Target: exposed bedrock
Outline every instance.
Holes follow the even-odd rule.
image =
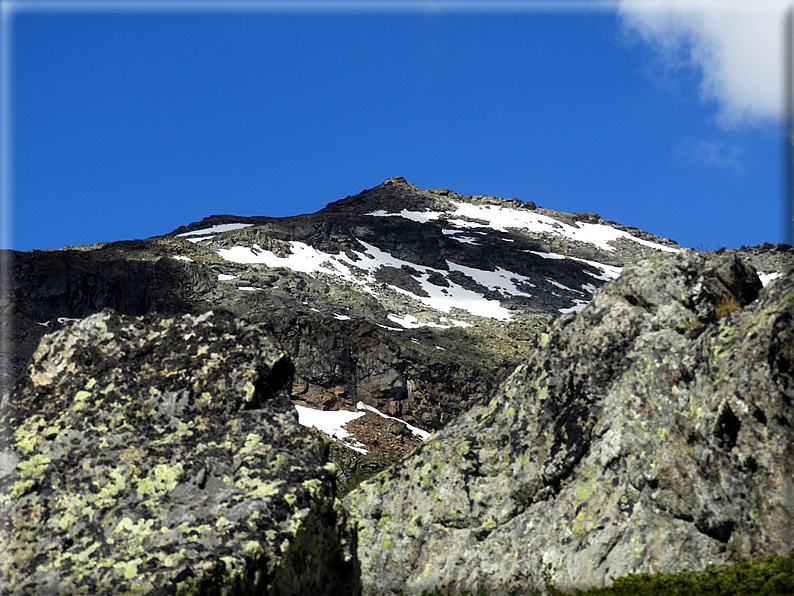
[[[327,444],[299,425],[289,395],[293,373],[292,362],[264,329],[224,314],[164,318],[156,314],[133,318],[107,311],[67,324],[41,341],[24,378],[4,397],[0,417],[0,453],[0,594],[357,594],[360,590],[354,533],[335,495],[336,470],[327,460]]]
[[[389,594],[393,587],[412,593],[439,588],[453,591],[487,589],[489,594],[524,593],[543,588],[549,573],[561,590],[607,584],[613,578],[635,572],[663,572],[741,560],[753,556],[788,553],[794,545],[794,408],[794,274],[785,275],[763,288],[754,271],[733,254],[703,254],[687,251],[677,255],[659,255],[626,267],[621,278],[604,286],[580,314],[560,317],[488,403],[477,406],[439,432],[405,460],[364,483],[346,501],[359,526],[359,550],[365,594]]]

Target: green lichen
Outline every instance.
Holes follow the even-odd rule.
[[[47,421],[40,415],[36,414],[27,418],[14,432],[15,446],[25,451],[32,451],[42,440],[40,433],[41,428],[47,425]]]
[[[488,517],[484,523],[482,524],[482,528],[487,531],[491,531],[497,528],[498,526],[496,520],[492,518],[494,517]]]
[[[541,348],[545,348],[549,345],[551,337],[552,336],[548,333],[541,333],[540,335],[539,344]]]
[[[240,450],[240,455],[246,455],[251,453],[263,445],[261,439],[259,435],[255,433],[249,433],[246,437],[245,444]]]
[[[254,540],[250,540],[245,543],[243,549],[246,554],[253,559],[258,559],[264,554],[264,550],[260,543]]]
[[[259,499],[273,496],[279,493],[279,487],[283,485],[284,481],[279,480],[275,481],[269,481],[263,480],[256,474],[252,476],[250,471],[247,467],[243,466],[238,470],[238,476],[235,480],[235,485],[244,492],[247,498]]]
[[[94,509],[88,501],[90,493],[87,495],[71,493],[66,492],[59,495],[55,498],[55,509],[61,513],[58,523],[61,529],[67,529],[77,522],[80,518],[87,517],[89,521],[93,521]]]
[[[183,467],[181,461],[172,465],[164,464],[157,464],[145,478],[141,479],[136,482],[136,490],[140,496],[152,496],[161,495],[171,491],[176,487],[183,472]]]
[[[10,491],[11,497],[14,501],[18,500],[29,492],[30,490],[37,483],[33,480],[24,480],[22,481],[18,481],[13,484]]]
[[[244,394],[243,401],[247,404],[253,401],[256,389],[253,383],[249,380],[244,384],[243,388]]]
[[[36,453],[26,460],[20,461],[17,465],[17,473],[21,479],[36,478],[40,477],[51,462],[50,457],[46,454],[40,453]]]
[[[142,563],[142,559],[139,557],[129,561],[121,561],[114,564],[113,568],[119,572],[125,580],[130,580],[134,578],[138,575],[138,566]]]
[[[114,534],[122,534],[128,539],[139,541],[152,534],[151,529],[155,522],[152,518],[147,519],[143,518],[134,523],[130,517],[124,517],[117,524],[113,531]]]

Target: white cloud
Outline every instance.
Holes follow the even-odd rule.
[[[717,140],[713,141],[685,139],[674,150],[675,154],[689,161],[699,165],[714,166],[734,171],[738,173],[743,172],[742,159],[747,153],[737,146]]]
[[[781,115],[782,95],[782,42],[786,1],[726,0],[707,2],[693,0],[686,2],[675,0],[619,0],[619,13],[627,30],[636,34],[657,51],[668,68],[677,69],[685,65],[696,68],[701,74],[700,90],[703,101],[715,100],[719,107],[718,122],[727,127],[757,123],[777,118]]]

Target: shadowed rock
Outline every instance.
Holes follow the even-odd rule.
[[[130,317],[106,311],[65,326],[42,339],[25,377],[3,398],[0,436],[7,438],[0,452],[0,552],[0,593],[19,594],[356,594],[359,590],[355,540],[335,495],[335,468],[326,461],[327,446],[298,425],[289,394],[294,369],[288,357],[260,327],[240,322],[228,315],[208,313],[171,319],[153,315]]]

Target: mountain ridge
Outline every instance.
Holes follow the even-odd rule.
[[[201,313],[214,307],[267,323],[297,362],[295,402],[321,409],[355,409],[359,400],[428,430],[436,430],[504,380],[529,342],[558,314],[582,309],[596,288],[619,275],[621,265],[657,252],[681,250],[674,242],[602,220],[597,214],[566,214],[516,199],[463,195],[447,189],[423,190],[399,176],[358,194],[334,201],[316,213],[282,218],[215,215],[152,238],[68,249],[15,254],[16,302],[13,371],[19,374],[39,338],[62,320],[83,317],[108,307],[133,316],[155,311],[166,314]]]

